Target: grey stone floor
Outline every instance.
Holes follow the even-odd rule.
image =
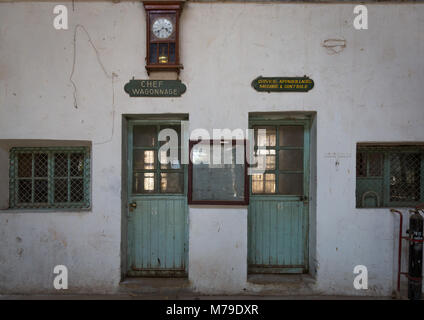
[[[244,295],[182,295],[175,295],[173,294],[169,295],[163,294],[159,295],[151,294],[133,294],[89,295],[61,294],[59,295],[0,295],[0,300],[391,300],[391,297],[383,297],[333,296],[320,295],[318,296],[304,296],[300,295],[292,296],[266,296]]]

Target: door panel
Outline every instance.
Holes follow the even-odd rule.
[[[297,201],[263,200],[255,199],[249,207],[249,222],[250,230],[249,253],[250,271],[255,272],[262,268],[264,272],[278,273],[281,272],[296,272],[303,271],[304,265],[304,240],[305,236],[303,224],[304,217],[303,202]],[[273,269],[281,269],[280,271]]]
[[[157,156],[161,144],[157,138],[159,131],[170,126],[163,124],[152,125],[152,120],[145,126],[139,121],[130,122],[129,130],[128,171],[128,187],[129,191],[128,204],[128,266],[127,275],[132,276],[147,276],[170,277],[186,276],[187,264],[187,216],[188,212],[187,199],[187,171],[185,165],[169,166],[160,164]]]
[[[267,134],[262,145],[267,147],[266,154],[273,158],[266,162],[274,164],[266,167],[266,171],[263,175],[251,176],[252,188],[248,213],[248,264],[250,273],[302,273],[307,271],[308,261],[308,206],[309,184],[309,126],[307,121],[277,121],[251,123],[251,127],[255,129],[266,128]],[[256,146],[260,143],[261,139],[256,138]]]
[[[137,207],[130,214],[131,225],[134,238],[134,257],[131,267],[132,271],[138,271],[138,274],[143,271],[152,275],[157,271],[169,271],[162,273],[171,275],[173,271],[185,271],[185,233],[186,211],[186,199],[169,199],[163,198],[157,199],[150,197],[145,199],[136,199]]]

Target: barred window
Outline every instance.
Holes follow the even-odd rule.
[[[424,146],[380,146],[358,145],[357,149],[356,168],[356,207],[360,208],[401,206],[406,207],[414,206],[421,202],[424,202]]]
[[[39,148],[12,148],[10,151],[10,170],[9,175],[10,181],[9,185],[10,187],[9,197],[10,201],[10,208],[90,208],[90,153],[88,147],[41,147]]]

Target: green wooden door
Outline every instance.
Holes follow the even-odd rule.
[[[169,152],[160,152],[160,147],[164,142],[158,141],[158,134],[162,129],[169,128],[176,130],[179,137],[179,155],[181,155],[181,143],[180,126],[178,122],[158,122],[134,120],[129,122],[128,135],[128,265],[127,275],[132,276],[150,276],[167,277],[187,276],[187,216],[188,212],[187,199],[187,170],[185,165],[181,165],[181,156],[178,161],[164,164],[159,160],[165,156],[169,156]]]
[[[255,174],[250,177],[251,185],[250,203],[248,213],[248,264],[250,273],[303,273],[308,271],[308,214],[309,182],[309,121],[305,120],[279,121],[252,121],[249,126],[255,130],[255,153],[266,155],[266,171],[262,174]],[[260,138],[257,134],[259,129],[266,129],[266,137]],[[258,150],[258,146],[266,147],[266,150]]]

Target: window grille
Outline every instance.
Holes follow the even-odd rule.
[[[356,208],[377,207],[391,207],[395,206],[410,207],[414,206],[424,201],[424,146],[372,146],[358,145],[357,149],[356,168]]]
[[[10,208],[90,208],[90,153],[88,147],[41,147],[39,148],[12,148],[10,151],[10,170],[9,174],[10,182]]]

